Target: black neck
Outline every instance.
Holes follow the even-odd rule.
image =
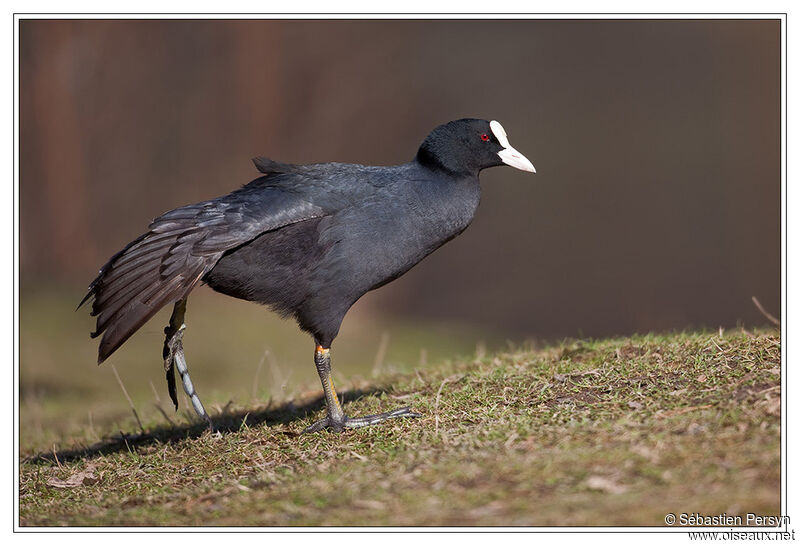
[[[423,144],[418,151],[415,159],[421,165],[433,171],[438,171],[451,176],[460,177],[476,177],[479,173],[479,169],[471,169],[462,163],[457,161],[446,162],[441,159],[441,155],[435,153]]]

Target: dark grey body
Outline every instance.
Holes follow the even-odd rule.
[[[436,177],[413,161],[400,167],[380,168],[341,164],[325,164],[326,192],[320,195],[318,187],[312,200],[324,206],[324,215],[295,223],[260,235],[248,243],[226,252],[203,280],[216,291],[239,298],[269,305],[281,314],[293,314],[302,328],[314,335],[318,344],[328,347],[336,336],[345,313],[364,294],[397,278],[443,244],[462,232],[472,221],[481,196],[478,177]],[[308,165],[305,175],[315,180],[315,165]],[[281,182],[280,175],[271,181],[278,186]],[[257,180],[250,184],[257,186],[261,181]]]
[[[301,165],[287,164],[260,157],[253,161],[263,175],[228,195],[174,209],[153,220],[148,231],[117,253],[102,267],[83,301],[92,300],[92,315],[97,317],[95,336],[102,335],[97,361],[102,362],[160,309],[169,304],[184,302],[191,290],[202,280],[217,291],[242,299],[266,304],[284,315],[294,315],[303,329],[311,333],[319,346],[328,347],[337,334],[345,313],[363,294],[398,277],[471,224],[480,197],[479,174],[482,169],[503,164],[500,153],[510,152],[501,144],[486,120],[462,119],[439,126],[426,137],[413,160],[403,165],[382,167],[335,163]]]
[[[316,343],[314,360],[325,395],[327,416],[306,428],[307,433],[327,428],[338,430],[371,425],[390,419],[419,416],[408,408],[357,418],[345,415],[331,379],[330,347],[348,310],[362,295],[399,277],[471,224],[480,199],[479,173],[483,169],[505,163],[534,172],[533,165],[509,145],[502,125],[484,120],[461,119],[436,127],[421,144],[414,161],[398,166],[380,167],[335,163],[290,165],[259,157],[253,161],[262,176],[230,194],[170,211],[151,222],[148,231],[113,256],[101,269],[83,301],[92,300],[92,315],[98,317],[94,337],[102,334],[97,361],[103,362],[164,305],[174,304],[162,352],[169,394],[177,410],[176,370],[196,412],[214,429],[190,378],[182,344],[187,296],[198,283],[205,282],[216,291],[238,298],[266,304],[285,316],[294,315],[302,329],[312,334]]]

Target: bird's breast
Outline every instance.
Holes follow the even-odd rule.
[[[356,294],[365,292],[383,285],[395,279],[410,269],[435,250],[464,231],[472,221],[480,198],[478,183],[470,186],[415,189],[366,201],[333,219],[331,228],[324,237],[336,243],[331,245],[331,262],[338,262],[348,273],[346,282]]]

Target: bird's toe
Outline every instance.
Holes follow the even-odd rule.
[[[404,407],[388,412],[352,418],[345,416],[341,422],[334,421],[328,416],[319,420],[307,427],[302,432],[303,434],[321,431],[321,430],[328,429],[340,432],[347,428],[358,428],[378,424],[393,418],[409,417],[414,418],[423,416],[420,414],[412,411],[410,407]]]

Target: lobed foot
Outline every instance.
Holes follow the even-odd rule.
[[[176,367],[180,375],[184,391],[189,398],[195,411],[206,423],[210,432],[215,433],[216,429],[211,419],[205,410],[190,378],[183,348],[182,339],[186,327],[183,323],[179,328],[175,329],[172,325],[165,328],[166,337],[163,350],[164,364],[167,375],[168,388],[170,396],[177,411],[178,403],[175,385],[174,371]]]
[[[173,328],[171,325],[164,328],[165,338],[162,354],[168,387],[168,392],[176,411],[179,407],[176,388],[175,373],[175,356],[178,351],[183,351],[182,340],[185,329],[185,323],[179,328]]]
[[[410,407],[405,407],[389,412],[381,413],[362,417],[352,418],[346,416],[340,421],[333,420],[328,416],[320,420],[305,428],[302,433],[306,433],[317,432],[327,428],[335,431],[340,432],[346,428],[357,428],[377,424],[393,418],[408,417],[421,417],[421,414],[412,411]]]
[[[176,354],[183,351],[182,339],[187,326],[183,323],[178,329],[174,329],[170,326],[164,327],[165,340],[162,353],[165,364],[164,363],[165,369],[169,369],[174,365]]]

